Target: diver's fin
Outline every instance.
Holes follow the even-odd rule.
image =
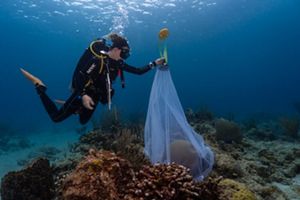
[[[34,76],[22,68],[20,68],[21,71],[23,75],[35,85],[40,85],[46,87],[44,83],[38,78]]]
[[[63,100],[55,99],[55,101],[54,99],[55,103],[62,105],[66,104],[65,103],[65,101]]]

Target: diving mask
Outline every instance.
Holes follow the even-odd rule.
[[[121,49],[120,57],[125,60],[130,56],[130,49],[127,47],[123,47],[119,49]]]

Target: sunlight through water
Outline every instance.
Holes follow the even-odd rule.
[[[125,29],[130,23],[143,24],[145,15],[146,16],[150,17],[163,12],[167,11],[166,19],[162,22],[167,24],[169,20],[173,20],[172,15],[186,14],[181,8],[187,5],[192,9],[200,12],[203,8],[213,6],[217,4],[214,0],[195,0],[191,1],[187,0],[123,0],[59,0],[17,0],[12,6],[16,7],[16,13],[19,17],[23,17],[29,20],[38,20],[47,23],[53,23],[53,20],[58,20],[65,18],[71,18],[74,25],[77,26],[76,32],[80,32],[80,24],[84,23],[88,23],[95,27],[100,31],[99,25],[110,25],[110,30],[118,33],[123,34]]]

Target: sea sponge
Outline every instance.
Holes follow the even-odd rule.
[[[226,142],[233,142],[240,143],[243,137],[243,136],[238,125],[235,123],[231,121],[222,118],[217,120],[216,120],[215,124],[216,132],[216,139],[219,140]]]
[[[170,151],[171,161],[184,166],[190,169],[193,176],[195,175],[196,176],[199,170],[197,170],[200,166],[199,158],[198,154],[196,150],[191,143],[185,140],[175,140],[170,146]]]
[[[241,183],[238,182],[231,179],[224,179],[220,181],[219,185],[222,189],[222,194],[220,195],[220,199],[233,200],[255,200],[257,199],[254,194],[254,193],[249,190],[246,186]]]

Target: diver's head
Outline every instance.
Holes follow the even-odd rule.
[[[115,33],[112,33],[108,35],[108,37],[111,41],[112,44],[111,45],[109,49],[110,54],[109,52],[111,58],[116,60],[123,59],[123,60],[127,59],[130,55],[130,48],[128,44],[128,41],[123,37]]]

